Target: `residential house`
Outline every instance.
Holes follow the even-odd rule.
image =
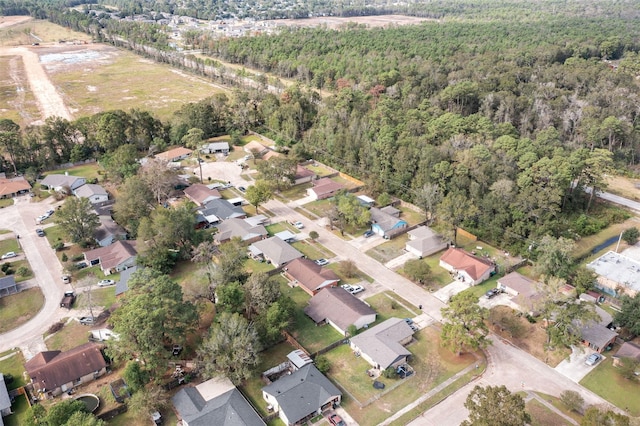
[[[96,204],[108,201],[109,197],[108,193],[101,185],[93,184],[86,184],[79,187],[73,191],[74,195],[79,198],[88,198],[91,204]]]
[[[355,326],[358,330],[371,324],[376,321],[376,312],[368,305],[341,287],[326,287],[313,296],[303,311],[317,324],[328,323],[343,335],[347,335],[348,329],[351,325]]]
[[[229,154],[230,148],[228,142],[213,142],[203,146],[200,151],[205,154],[216,154],[220,153],[225,155],[225,156]]]
[[[315,200],[320,200],[329,198],[334,196],[346,187],[340,183],[334,181],[329,178],[321,178],[313,181],[313,186],[307,189],[308,196]]]
[[[621,366],[624,358],[630,358],[636,362],[640,363],[640,346],[637,345],[631,342],[624,342],[618,350],[612,357],[612,362],[614,366]]]
[[[0,277],[0,298],[13,294],[18,293],[17,284],[15,281],[15,275],[9,275],[4,277]]]
[[[87,343],[65,352],[57,351],[51,351],[41,352],[25,363],[25,368],[30,378],[35,392],[42,398],[50,398],[94,380],[106,373],[107,364],[101,351],[101,345],[94,343]]]
[[[495,264],[489,260],[474,255],[458,248],[451,247],[440,257],[439,265],[448,271],[454,274],[455,278],[470,285],[476,285],[488,279],[495,270]]]
[[[243,242],[250,243],[258,241],[267,237],[268,233],[263,225],[252,225],[245,219],[230,218],[217,225],[218,231],[214,236],[214,240],[218,243],[223,243],[236,237],[240,238]]]
[[[122,271],[121,271],[119,280],[116,282],[115,289],[115,296],[117,297],[129,290],[128,283],[131,278],[132,274],[137,271],[143,269],[141,266],[135,265]]]
[[[541,300],[541,296],[537,289],[536,282],[517,272],[512,272],[497,280],[497,288],[512,296],[512,301],[517,304],[522,312],[528,313],[534,315],[539,308],[539,304]]]
[[[12,402],[11,404],[11,399],[9,396],[8,390],[5,381],[4,376],[0,371],[0,426],[4,425],[2,418],[12,414],[11,408]]]
[[[303,258],[292,260],[284,269],[285,276],[293,286],[297,285],[301,287],[304,291],[313,296],[325,287],[334,287],[339,283],[340,279],[333,270],[318,265],[313,261]]]
[[[101,247],[105,247],[119,240],[124,240],[127,238],[127,234],[126,230],[116,223],[111,216],[100,215],[98,216],[100,224],[94,232],[94,239]]]
[[[31,190],[31,186],[28,181],[26,181],[24,177],[21,176],[8,179],[3,174],[0,177],[0,199],[9,198],[15,197],[15,196],[29,192]]]
[[[247,153],[252,155],[256,154],[260,156],[261,155],[267,152],[269,149],[260,143],[256,141],[252,141],[243,146],[243,150]]]
[[[280,153],[269,149],[261,155],[262,160],[268,161],[272,158],[276,157],[280,157],[283,155]]]
[[[426,257],[445,249],[448,247],[447,241],[441,236],[436,233],[430,228],[426,226],[420,226],[408,232],[409,241],[405,244],[405,250],[421,258]]]
[[[375,233],[387,239],[403,233],[408,226],[407,222],[399,218],[400,212],[401,211],[392,206],[385,206],[387,207],[379,208],[373,207],[369,210],[371,215],[371,230]]]
[[[376,369],[384,370],[390,367],[396,367],[407,362],[411,354],[405,347],[413,338],[413,330],[403,319],[395,318],[389,318],[389,319],[355,336],[351,337],[350,342],[351,348]]]
[[[181,426],[265,426],[264,422],[252,406],[227,377],[218,377],[206,381],[196,386],[185,387],[176,393],[172,398],[172,403]]]
[[[194,184],[184,189],[184,193],[186,197],[192,201],[198,206],[202,206],[209,202],[213,200],[222,198],[220,192],[216,189],[211,189],[205,185],[201,184]]]
[[[72,176],[67,175],[69,174],[50,174],[40,181],[41,186],[45,187],[46,189],[53,190],[57,192],[63,192],[67,190],[67,188],[72,192],[78,188],[86,183],[86,178],[82,177]]]
[[[91,265],[99,264],[102,271],[105,275],[110,275],[111,273],[118,272],[128,269],[136,264],[137,254],[136,248],[137,242],[134,240],[119,240],[114,243],[105,247],[97,248],[84,253],[85,260]]]
[[[273,264],[277,269],[298,258],[303,257],[303,254],[293,247],[279,238],[275,237],[270,238],[255,242],[249,246],[249,255],[255,259],[262,259]]]
[[[611,326],[613,319],[611,315],[598,306],[595,306],[595,310],[599,317],[599,320],[590,322],[587,324],[580,324],[580,335],[584,345],[600,353],[604,351],[606,348],[614,343],[618,335],[617,333],[609,328]]]
[[[316,176],[315,172],[304,167],[305,166],[297,165],[294,178],[294,185],[297,185],[311,182]]]
[[[596,288],[611,296],[618,297],[625,294],[633,298],[640,290],[640,262],[621,254],[610,251],[603,255],[588,264],[586,267],[592,270],[598,275]]]
[[[156,158],[168,162],[177,162],[187,158],[191,155],[193,151],[184,147],[177,147],[155,155]]]
[[[288,375],[283,376],[274,382],[262,388],[263,397],[278,415],[285,425],[293,425],[300,424],[316,416],[340,403],[342,394],[334,384],[329,381],[313,364],[308,364]]]
[[[364,207],[370,208],[374,206],[375,204],[375,200],[365,195],[358,195],[356,197],[360,204]]]
[[[246,212],[241,207],[233,205],[227,200],[221,198],[208,201],[198,211],[199,215],[197,219],[198,223],[213,224],[217,224],[225,220],[233,218],[246,218]]]

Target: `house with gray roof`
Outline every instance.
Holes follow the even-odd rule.
[[[426,226],[420,226],[408,232],[409,242],[408,240],[405,246],[406,251],[414,254],[419,258],[426,257],[445,249],[448,247],[448,243],[443,237],[439,235],[430,228]]]
[[[118,240],[125,240],[127,237],[127,233],[125,229],[116,223],[110,215],[100,215],[98,216],[100,224],[94,232],[93,236],[95,240],[102,248],[112,244]]]
[[[131,278],[132,274],[137,271],[143,268],[139,266],[135,265],[131,267],[124,270],[120,274],[120,279],[116,282],[115,291],[115,296],[117,297],[124,293],[128,290],[128,283]]]
[[[328,287],[321,290],[310,299],[304,311],[317,325],[324,323],[329,324],[333,327],[340,333],[346,336],[349,326],[354,325],[358,330],[371,324],[376,321],[376,312],[368,305],[341,287]]]
[[[230,149],[228,142],[213,142],[203,146],[201,149],[201,152],[207,154],[213,154],[220,153],[228,156]]]
[[[11,414],[12,414],[11,407],[11,402],[4,378],[3,374],[0,371],[0,426],[4,424],[2,418]]]
[[[217,224],[225,220],[232,218],[246,218],[246,213],[240,206],[235,206],[225,199],[219,198],[221,199],[214,199],[209,201],[198,210],[200,216],[197,220],[203,221],[209,224]]]
[[[186,387],[177,392],[172,398],[172,404],[177,415],[183,426],[265,426],[264,422],[251,405],[228,378],[213,378],[194,387]]]
[[[350,345],[353,350],[357,352],[370,364],[375,368],[383,371],[389,367],[396,367],[405,363],[412,354],[404,347],[413,339],[413,330],[403,319],[395,318],[389,318],[389,319],[355,336],[350,339]]]
[[[333,407],[334,404],[340,404],[342,394],[338,388],[312,364],[308,364],[288,375],[283,376],[274,382],[262,388],[263,398],[271,405],[285,425],[296,425],[312,418]]]
[[[616,353],[612,357],[614,366],[619,366],[623,364],[623,359],[628,358],[640,363],[640,346],[637,345],[631,342],[624,342]],[[640,370],[640,366],[638,366],[639,372]]]
[[[497,280],[497,287],[512,297],[512,301],[516,303],[522,312],[533,314],[538,310],[543,296],[538,292],[536,282],[529,278],[517,272],[512,272]]]
[[[610,345],[614,343],[618,335],[617,333],[609,328],[612,324],[613,318],[610,314],[598,306],[595,306],[595,311],[598,316],[598,320],[584,324],[580,324],[580,335],[584,345],[589,347],[597,352],[601,353]]]
[[[0,298],[6,296],[17,293],[18,292],[17,285],[14,275],[8,275],[10,276],[0,277]]]
[[[89,199],[90,203],[93,204],[101,203],[109,200],[109,196],[108,192],[100,185],[94,184],[86,184],[79,187],[73,191],[74,195],[79,198],[85,198]]]
[[[375,233],[386,238],[390,238],[399,234],[403,233],[408,226],[407,222],[399,217],[401,211],[391,206],[388,206],[381,208],[372,207],[369,211],[370,211],[372,225],[371,230]]]
[[[249,255],[255,259],[263,259],[273,264],[277,269],[296,259],[303,257],[303,254],[293,247],[276,236],[253,243],[249,247]]]
[[[82,177],[72,176],[67,175],[69,174],[50,174],[40,181],[41,186],[45,187],[50,190],[54,190],[58,192],[61,192],[69,188],[72,193],[75,190],[86,183],[86,178]]]
[[[214,240],[218,243],[223,243],[237,237],[246,243],[251,243],[267,237],[268,233],[266,229],[263,225],[252,225],[245,219],[230,218],[217,225],[218,231],[214,236]]]

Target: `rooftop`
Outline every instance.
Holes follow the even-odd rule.
[[[640,262],[632,259],[624,255],[610,251],[588,264],[587,267],[591,269],[599,275],[609,280],[624,286],[636,292],[640,292]]]

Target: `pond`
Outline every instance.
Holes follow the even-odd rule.
[[[80,401],[84,402],[88,412],[93,413],[98,407],[100,403],[99,397],[93,394],[82,394],[74,399]]]

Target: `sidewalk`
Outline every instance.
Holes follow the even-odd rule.
[[[574,425],[578,425],[578,423],[572,418],[566,415],[561,411],[547,401],[542,398],[538,395],[530,391],[529,391],[524,399],[525,403],[533,399],[534,399],[565,420],[570,423]]]

